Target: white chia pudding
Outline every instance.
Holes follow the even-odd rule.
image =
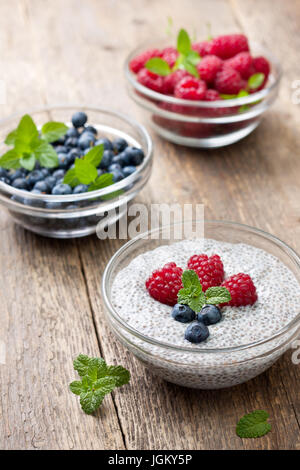
[[[186,386],[207,389],[228,387],[246,381],[264,371],[288,348],[296,332],[297,325],[281,336],[269,341],[264,341],[277,333],[299,315],[300,297],[300,286],[293,273],[278,259],[265,251],[246,244],[233,244],[210,239],[200,240],[182,240],[171,245],[165,245],[139,255],[117,274],[112,287],[112,303],[119,316],[129,326],[151,340],[144,340],[125,330],[116,334],[134,353],[155,372],[167,380]],[[204,342],[197,344],[189,343],[183,336],[188,325],[174,320],[171,316],[172,307],[162,304],[151,297],[145,287],[145,281],[153,271],[172,261],[182,268],[187,270],[187,261],[193,255],[203,253],[208,255],[217,254],[222,258],[226,277],[242,272],[250,275],[257,289],[258,300],[255,304],[242,307],[223,307],[222,312],[222,321],[209,327],[210,336]],[[242,347],[258,341],[263,343],[250,347]],[[164,343],[164,347],[155,342]]]

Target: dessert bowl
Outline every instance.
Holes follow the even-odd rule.
[[[179,344],[167,337],[165,341],[160,338],[144,334],[143,328],[137,328],[124,319],[124,315],[120,315],[113,298],[113,284],[119,273],[141,254],[145,255],[148,251],[165,246],[172,245],[176,240],[173,235],[169,240],[161,239],[165,230],[174,230],[174,234],[178,232],[178,227],[183,228],[181,223],[147,232],[129,241],[111,258],[104,272],[102,283],[102,295],[105,306],[105,315],[112,331],[119,341],[155,374],[169,381],[183,386],[202,389],[216,389],[234,386],[253,378],[267,369],[289,348],[300,332],[300,308],[297,302],[292,305],[296,310],[296,314],[286,324],[282,324],[267,337],[263,332],[255,341],[239,343],[239,334],[235,335],[235,340],[232,347],[200,347],[196,347],[187,342]],[[204,225],[205,239],[211,239],[232,244],[243,244],[265,252],[280,261],[294,277],[297,288],[300,281],[300,259],[296,252],[279,239],[265,232],[248,226],[230,222],[218,221],[205,221]],[[145,305],[144,317],[146,322],[151,321],[151,314]],[[194,233],[203,222],[196,220],[193,224]]]
[[[272,67],[267,86],[259,91],[240,98],[211,101],[195,101],[183,99],[160,93],[146,87],[137,81],[136,76],[130,69],[129,65],[132,59],[148,48],[161,48],[168,45],[165,39],[155,44],[147,43],[131,52],[125,63],[125,74],[127,82],[128,93],[133,100],[146,111],[147,122],[159,135],[167,140],[177,144],[202,148],[216,148],[231,144],[240,140],[252,132],[259,124],[265,111],[272,105],[278,94],[280,81],[282,72],[280,64],[274,56],[264,48],[254,43],[250,50],[255,55],[262,55],[267,58]]]
[[[0,203],[5,207],[16,222],[29,230],[48,237],[63,238],[81,237],[94,233],[99,222],[105,217],[107,224],[113,223],[123,215],[125,204],[134,198],[142,189],[151,175],[153,149],[151,139],[146,129],[134,120],[117,112],[96,107],[68,105],[48,106],[44,108],[32,110],[30,114],[39,128],[44,122],[51,120],[59,121],[69,124],[70,116],[79,110],[87,113],[99,136],[112,139],[123,138],[131,145],[143,150],[145,157],[142,163],[133,174],[111,185],[95,191],[64,195],[38,194],[18,189],[0,180]],[[1,154],[4,153],[4,141],[7,134],[16,128],[23,113],[18,113],[0,121],[0,132]],[[107,212],[114,209],[112,218],[107,217]]]

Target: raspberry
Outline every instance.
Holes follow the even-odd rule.
[[[143,68],[138,72],[137,77],[138,82],[139,82],[146,87],[158,92],[163,93],[164,79],[163,77],[153,73],[148,70],[148,69]]]
[[[175,96],[179,98],[190,100],[201,100],[204,98],[207,87],[206,88],[206,83],[202,80],[192,77],[185,77],[176,84],[174,92]]]
[[[216,89],[219,93],[228,94],[237,94],[240,90],[245,88],[247,84],[241,77],[241,75],[235,70],[225,66],[217,74],[214,83]]]
[[[248,41],[245,35],[239,34],[233,34],[231,35],[225,35],[217,37],[212,39],[211,43],[210,54],[216,55],[222,59],[228,59],[232,57],[241,52],[249,51]]]
[[[150,58],[157,57],[161,57],[161,51],[157,49],[151,49],[144,52],[133,58],[130,62],[129,66],[132,71],[132,72],[137,73],[143,68],[145,64]]]
[[[177,303],[177,295],[179,290],[183,287],[181,278],[183,270],[179,266],[178,268],[174,262],[171,262],[164,265],[162,269],[155,270],[147,280],[145,285],[150,295],[156,300],[168,305],[173,306]]]
[[[200,62],[197,66],[197,69],[202,80],[203,80],[208,83],[209,83],[213,82],[216,76],[217,72],[221,69],[223,62],[220,58],[214,55],[206,55]]]
[[[169,94],[173,94],[176,85],[181,79],[185,77],[190,76],[188,72],[185,70],[178,69],[165,77],[164,82],[164,93]]]
[[[253,59],[253,65],[256,73],[262,73],[266,76],[264,77],[267,78],[270,72],[270,65],[266,58],[262,57],[257,57]]]
[[[225,67],[229,67],[239,72],[242,77],[243,78],[247,80],[251,75],[255,73],[255,70],[253,64],[253,59],[250,54],[249,52],[241,52],[232,58],[227,60],[225,63]]]
[[[238,307],[241,306],[251,305],[256,302],[257,298],[256,288],[251,278],[248,274],[239,273],[230,277],[223,282],[222,286],[227,288],[231,295],[231,299],[229,303],[222,304],[222,306],[226,305]]]
[[[209,287],[218,286],[221,284],[224,278],[224,268],[220,256],[216,255],[216,254],[209,257],[205,254],[201,254],[199,255],[193,255],[188,261],[188,269],[194,270],[197,274],[201,282],[203,291],[206,291]]]
[[[207,89],[206,94],[205,92],[204,100],[207,101],[213,101],[220,100],[222,99],[220,95],[217,90],[211,89]]]
[[[164,49],[163,49],[161,54],[161,58],[167,62],[171,68],[174,66],[178,56],[178,51],[173,47],[168,47]]]
[[[203,42],[193,43],[192,45],[192,49],[198,52],[201,57],[211,54],[211,46],[212,42],[210,41],[201,41]]]

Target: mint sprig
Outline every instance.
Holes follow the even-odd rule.
[[[151,72],[161,76],[165,76],[169,75],[172,71],[168,63],[163,59],[158,57],[155,57],[150,59],[146,62],[145,67]]]
[[[80,396],[80,402],[82,409],[86,414],[90,414],[96,411],[101,404],[105,396],[113,391],[117,387],[119,387],[128,383],[130,379],[130,374],[128,370],[121,366],[108,366],[102,358],[89,357],[85,355],[81,354],[73,361],[74,368],[78,373],[82,380],[72,382],[69,386],[72,393]]]
[[[266,76],[262,73],[256,73],[249,77],[248,82],[248,87],[250,90],[254,90],[260,87],[264,81],[265,77]]]
[[[17,128],[9,133],[4,142],[9,146],[14,147],[0,157],[0,166],[7,169],[16,169],[22,167],[30,171],[33,169],[37,160],[39,161],[42,167],[51,168],[58,166],[58,157],[54,149],[50,144],[66,133],[68,127],[63,123],[51,121],[43,125],[40,134],[34,120],[26,113],[21,119]]]
[[[267,422],[269,415],[266,411],[262,410],[256,410],[242,417],[239,421],[236,427],[236,433],[239,437],[244,438],[256,438],[261,437],[271,431],[271,424]]]
[[[203,306],[207,304],[220,304],[228,302],[231,300],[231,295],[227,288],[219,286],[208,288],[204,293],[197,273],[193,270],[185,270],[182,275],[182,281],[183,287],[178,293],[177,299],[180,304],[188,305],[192,310],[196,312],[200,312]]]

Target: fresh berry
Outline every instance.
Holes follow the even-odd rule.
[[[49,187],[51,190],[57,183],[57,182],[56,178],[52,175],[47,177],[46,177],[44,181],[45,181],[45,182]]]
[[[218,57],[214,55],[207,55],[201,60],[197,66],[197,69],[201,79],[208,83],[212,83],[214,80],[218,71],[220,70],[223,64],[223,60]]]
[[[173,306],[177,303],[177,295],[179,290],[183,287],[181,278],[183,271],[179,266],[178,268],[174,262],[171,262],[164,265],[163,268],[154,271],[148,279],[145,284],[148,291],[151,296],[156,300],[168,305]]]
[[[67,147],[72,148],[77,147],[78,142],[78,138],[76,137],[69,137],[66,141],[65,143]]]
[[[65,135],[65,138],[74,137],[79,137],[79,133],[77,129],[73,127],[72,127],[68,129]]]
[[[174,66],[178,56],[179,55],[177,50],[173,47],[168,47],[164,49],[163,49],[161,54],[161,58],[167,62],[171,68]]]
[[[184,323],[188,323],[194,320],[195,320],[195,313],[189,306],[181,304],[176,304],[173,308],[171,314],[172,317],[177,321]]]
[[[126,149],[128,145],[127,141],[125,139],[121,138],[117,138],[112,143],[113,147],[113,151],[114,149],[115,153],[119,153]]]
[[[264,77],[267,78],[270,72],[270,65],[268,61],[264,57],[260,56],[253,59],[253,66],[255,70],[256,73],[262,73],[266,76]]]
[[[253,59],[250,54],[249,52],[242,52],[224,62],[224,66],[227,67],[231,68],[239,72],[242,78],[247,80],[251,75],[255,72],[253,64]]]
[[[65,174],[65,171],[62,169],[58,169],[57,171],[56,169],[52,175],[56,180],[58,180],[62,178],[64,178]]]
[[[113,180],[115,184],[116,183],[122,180],[123,178],[124,180],[124,175],[122,171],[123,170],[116,169],[112,171],[111,172],[113,176]]]
[[[136,171],[136,167],[134,166],[126,166],[122,168],[122,171],[124,175],[124,177],[127,177],[134,173]]]
[[[219,308],[215,305],[205,305],[197,315],[197,319],[199,322],[203,322],[206,326],[218,323],[221,320],[222,316],[220,308]]]
[[[146,87],[151,89],[157,92],[159,92],[163,93],[164,89],[164,77],[158,75],[151,72],[145,68],[143,68],[138,72],[137,77],[138,82],[139,82]]]
[[[59,168],[62,169],[67,169],[69,165],[68,154],[66,153],[59,153],[58,156]]]
[[[113,146],[110,140],[106,138],[100,138],[102,139],[98,139],[95,143],[95,146],[99,145],[103,145],[104,146],[104,150],[113,150]]]
[[[112,162],[112,160],[114,157],[114,152],[111,150],[104,150],[102,158],[100,163],[100,167],[101,169],[105,169],[109,167]]]
[[[26,178],[26,180],[29,186],[32,186],[39,181],[43,180],[44,178],[44,176],[41,170],[32,170],[34,171],[30,172]]]
[[[216,89],[219,93],[226,94],[237,94],[241,90],[246,88],[246,82],[242,78],[238,71],[234,70],[229,67],[223,67],[217,74],[214,83]]]
[[[64,184],[60,183],[61,184],[57,184],[52,190],[52,195],[67,195],[72,193],[72,189],[68,184]]]
[[[215,101],[220,100],[222,99],[218,91],[213,89],[207,89],[205,93],[204,100],[207,101]]]
[[[127,147],[125,151],[126,155],[128,158],[128,163],[131,165],[137,166],[141,164],[143,162],[144,158],[144,153],[142,149],[134,147]]]
[[[45,194],[49,193],[51,188],[50,187],[46,182],[45,180],[43,181],[38,181],[34,186],[33,190],[36,190],[40,192]]]
[[[248,274],[239,273],[230,277],[223,282],[222,286],[227,288],[231,295],[231,301],[223,305],[237,306],[235,307],[250,305],[254,304],[256,302],[257,298],[256,288],[251,278]]]
[[[203,57],[212,53],[211,50],[212,41],[200,41],[202,42],[193,43],[192,45],[192,49],[199,53],[200,56]]]
[[[88,132],[94,134],[96,136],[98,132],[96,128],[90,125],[86,126],[85,125],[83,132],[83,133]]]
[[[28,190],[28,183],[26,179],[24,178],[17,178],[12,182],[12,186],[17,189],[26,190]]]
[[[205,291],[210,287],[219,286],[222,282],[224,278],[224,269],[223,264],[220,257],[216,254],[209,257],[205,254],[201,254],[199,255],[193,255],[188,261],[188,269],[194,270],[197,274],[201,282],[203,291]]]
[[[79,147],[83,150],[90,148],[94,143],[95,142],[95,138],[94,134],[87,132],[82,134],[81,135],[78,140],[78,147]]]
[[[185,77],[176,84],[174,93],[176,97],[188,100],[201,100],[204,98],[207,87],[206,88],[206,83],[202,80],[192,77]]]
[[[84,125],[87,121],[87,117],[86,113],[82,112],[77,112],[73,114],[72,119],[72,123],[75,128],[83,127]]]
[[[148,60],[154,57],[160,57],[162,52],[157,49],[151,49],[144,52],[133,58],[130,62],[129,66],[132,71],[132,72],[137,73],[142,69]]]
[[[169,94],[173,94],[176,84],[185,77],[190,76],[190,74],[185,70],[178,69],[165,77],[164,82],[163,89],[164,93]]]
[[[239,34],[233,34],[227,35],[219,36],[211,40],[210,53],[215,55],[219,57],[224,60],[233,57],[237,54],[241,52],[249,51],[248,41],[246,36]]]
[[[187,328],[185,332],[185,339],[192,343],[199,343],[204,341],[208,338],[209,334],[209,331],[207,327],[204,323],[196,321],[193,321]]]
[[[80,184],[76,186],[73,190],[73,194],[78,194],[82,193],[87,192],[88,188],[88,186],[84,184]]]

